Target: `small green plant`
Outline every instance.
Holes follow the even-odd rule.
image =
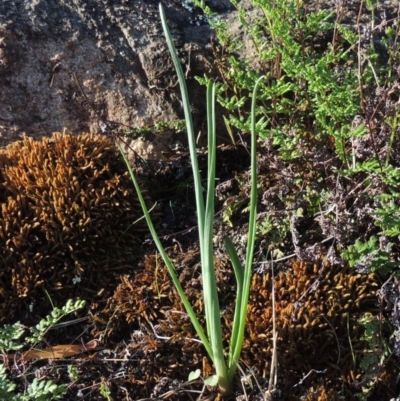
[[[42,341],[44,337],[48,330],[64,317],[69,314],[77,311],[81,309],[85,306],[86,302],[82,300],[78,300],[74,301],[70,299],[67,301],[66,305],[61,308],[54,307],[50,315],[40,321],[35,327],[30,329],[32,334],[32,335],[27,337],[26,340],[27,341],[34,344]]]
[[[382,274],[390,274],[398,265],[391,256],[390,247],[391,249],[392,244],[387,244],[386,249],[380,249],[379,241],[376,236],[371,236],[367,242],[362,242],[361,240],[357,239],[354,244],[349,246],[347,250],[340,255],[345,259],[349,261],[350,266],[361,272],[378,272]]]
[[[257,228],[256,232],[257,238],[267,238],[269,246],[267,250],[274,251],[274,257],[279,258],[283,256],[282,251],[280,251],[283,247],[284,243],[284,239],[290,230],[290,221],[289,214],[286,213],[285,216],[278,216],[268,215],[257,224]]]
[[[36,377],[28,386],[25,394],[19,394],[15,393],[16,388],[16,384],[10,381],[7,376],[7,371],[4,365],[0,364],[0,399],[3,401],[34,401],[32,400],[42,401],[61,400],[67,389],[66,385],[60,385],[56,384],[51,380],[45,380],[39,381]]]
[[[20,350],[23,346],[19,340],[25,331],[23,327],[18,323],[17,324],[11,325],[7,324],[0,328],[0,353],[4,353],[8,351],[16,351]]]
[[[79,373],[77,367],[74,365],[68,365],[68,374],[70,378],[70,380],[75,381],[79,379]]]
[[[249,226],[245,268],[242,267],[240,260],[232,242],[229,238],[225,238],[224,243],[233,265],[237,283],[237,292],[236,305],[227,361],[225,358],[222,337],[221,316],[214,267],[213,234],[216,156],[215,99],[215,85],[209,81],[207,88],[208,153],[208,168],[205,192],[206,196],[205,204],[203,197],[203,187],[197,160],[196,143],[185,79],[166,21],[164,10],[160,4],[160,15],[167,42],[178,76],[183,101],[195,190],[203,284],[203,291],[206,325],[206,335],[191,305],[188,300],[176,274],[174,267],[161,242],[154,227],[134,173],[126,156],[120,148],[129,170],[154,241],[167,267],[171,277],[194,327],[215,366],[216,374],[205,383],[209,384],[218,385],[220,391],[225,394],[231,391],[234,374],[235,374],[243,343],[251,278],[253,254],[254,250],[257,192],[256,157],[256,131],[261,123],[256,124],[255,113],[255,103],[260,77],[255,83],[253,93],[251,128],[252,135],[251,152],[251,192]]]
[[[36,377],[29,386],[27,390],[27,395],[22,396],[22,400],[36,400],[40,401],[57,400],[62,399],[67,389],[67,385],[60,385],[56,384],[51,380],[38,380]]]
[[[102,381],[100,385],[100,386],[99,390],[101,395],[108,401],[112,401],[111,392],[109,385],[104,381]]]
[[[378,378],[380,371],[390,354],[390,350],[382,335],[383,329],[382,322],[379,318],[368,313],[366,313],[357,321],[364,329],[364,333],[361,338],[368,345],[368,349],[364,351],[360,363],[360,367],[364,373],[362,381],[363,383],[362,388],[362,392],[356,395],[362,400],[367,400]]]
[[[0,399],[5,400],[14,400],[16,401],[21,399],[20,396],[16,395],[14,392],[16,388],[16,384],[10,381],[7,375],[7,371],[4,365],[0,363]]]
[[[11,325],[6,325],[0,328],[0,351],[4,354],[10,351],[17,351],[21,350],[26,342],[33,344],[33,345],[43,341],[45,335],[61,318],[82,308],[85,306],[85,301],[79,301],[68,300],[65,306],[61,308],[53,308],[52,313],[45,318],[41,320],[37,326],[29,329],[32,335],[22,338],[27,329],[19,323]],[[61,400],[67,390],[67,386],[62,384],[57,384],[50,380],[40,380],[35,378],[28,385],[24,394],[16,393],[17,385],[9,379],[6,367],[0,363],[0,400],[9,401],[29,401],[33,400],[42,401]]]

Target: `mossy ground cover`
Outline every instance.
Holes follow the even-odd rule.
[[[140,234],[144,232],[143,223],[131,224],[142,216],[135,205],[136,197],[129,185],[129,178],[113,145],[107,138],[91,135],[55,134],[53,138],[40,141],[26,139],[8,146],[0,155],[2,210],[0,220],[1,265],[0,270],[1,294],[0,322],[8,322],[22,319],[26,324],[30,323],[29,318],[45,312],[50,305],[49,298],[54,300],[81,295],[85,292],[95,294],[119,277],[115,272],[135,260],[130,249],[141,244]],[[108,275],[98,274],[107,269]]]
[[[142,258],[142,262],[133,269],[121,270],[120,284],[114,286],[114,295],[107,299],[101,296],[91,299],[82,294],[89,302],[87,311],[79,313],[78,317],[87,317],[88,321],[60,327],[46,334],[45,341],[34,348],[46,348],[50,345],[84,343],[97,338],[101,345],[99,349],[67,358],[56,359],[51,363],[46,359],[25,362],[25,376],[28,380],[34,372],[41,372],[42,378],[68,384],[68,390],[63,399],[76,399],[78,394],[84,394],[89,399],[104,399],[99,388],[109,389],[111,399],[122,399],[127,393],[132,400],[152,398],[184,399],[203,388],[200,380],[187,384],[188,374],[200,368],[202,377],[209,375],[213,370],[188,320],[159,255],[152,251]],[[306,394],[309,400],[338,399],[351,399],[359,389],[353,384],[362,382],[365,373],[360,366],[362,355],[368,348],[368,341],[363,338],[363,327],[357,322],[366,312],[375,318],[381,315],[376,293],[381,284],[376,274],[358,274],[343,263],[332,264],[324,251],[313,261],[300,261],[296,256],[277,264],[275,283],[278,342],[278,379],[279,399],[297,399]],[[242,361],[243,377],[235,385],[236,396],[245,393],[252,399],[262,399],[256,381],[265,389],[271,361],[271,349],[272,285],[270,272],[260,253],[255,262],[258,270],[253,279],[249,309],[248,326]],[[194,210],[186,191],[175,191],[173,196],[164,197],[160,208],[166,212],[173,207],[172,214],[187,213],[177,217],[172,231],[166,225],[163,232],[165,241],[174,246],[168,250],[177,267],[179,276],[198,314],[202,317],[201,284],[198,246],[193,242],[196,235]],[[226,258],[222,254],[215,259],[219,292],[224,312],[224,326],[228,331],[232,317],[235,292],[235,282],[232,269]],[[395,392],[395,367],[390,363],[376,373],[375,391],[384,397]],[[223,201],[217,211],[221,214],[215,239],[221,242],[221,236],[231,230],[236,240],[244,233],[234,227],[240,225],[240,215],[233,218],[232,228],[222,222]],[[23,386],[15,369],[21,362],[15,364],[9,360],[11,376],[21,392]],[[160,213],[160,226],[171,219],[171,215]],[[180,184],[169,177],[166,187]],[[76,372],[75,380],[70,374],[71,367]],[[207,396],[218,395],[207,389]],[[276,175],[276,171],[270,171],[271,179]],[[232,163],[233,158],[229,157],[224,161]],[[232,164],[220,165],[233,169]],[[235,184],[236,191],[240,192],[240,186]],[[181,207],[184,201],[187,208]]]

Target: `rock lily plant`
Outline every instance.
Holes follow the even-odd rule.
[[[190,104],[184,74],[171,37],[162,4],[159,8],[163,29],[178,77],[182,96],[193,173],[198,222],[199,243],[200,247],[206,329],[205,332],[188,300],[176,274],[175,269],[158,236],[153,224],[133,170],[125,154],[119,146],[130,173],[148,225],[154,241],[168,269],[170,275],[194,327],[208,354],[215,366],[216,374],[207,380],[207,384],[218,385],[220,392],[226,394],[230,392],[243,344],[250,288],[255,238],[257,193],[255,104],[258,83],[262,78],[257,81],[254,88],[252,103],[251,134],[251,192],[249,225],[245,267],[243,267],[232,242],[228,237],[223,240],[233,266],[237,283],[236,305],[229,347],[229,354],[225,359],[222,335],[221,315],[214,266],[213,233],[215,186],[216,154],[215,95],[215,84],[210,82],[207,87],[208,148],[208,164],[206,198],[204,203],[203,190],[198,164],[195,136],[190,109]]]

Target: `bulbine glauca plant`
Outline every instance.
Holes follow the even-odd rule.
[[[233,266],[237,283],[237,291],[236,306],[229,347],[229,354],[225,359],[222,336],[221,313],[218,297],[214,265],[213,234],[215,186],[216,154],[215,92],[215,84],[210,81],[207,87],[208,150],[208,165],[206,195],[204,200],[202,183],[197,158],[196,143],[187,89],[184,75],[167,24],[163,8],[160,4],[160,15],[169,50],[171,54],[178,77],[183,101],[185,118],[194,180],[201,259],[206,325],[206,331],[201,325],[191,305],[188,300],[176,274],[175,269],[156,232],[134,173],[126,156],[120,146],[119,148],[124,157],[135,187],[148,225],[155,243],[167,267],[171,277],[194,327],[208,354],[215,366],[216,374],[208,380],[207,384],[218,385],[220,392],[225,394],[230,392],[243,344],[251,277],[256,225],[257,178],[256,167],[256,137],[255,102],[258,85],[262,77],[257,80],[254,87],[252,102],[251,127],[251,192],[249,226],[245,266],[243,267],[232,242],[229,238],[225,238],[224,243]]]

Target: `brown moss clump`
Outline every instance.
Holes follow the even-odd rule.
[[[343,396],[343,388],[346,388],[346,399],[352,399],[355,388],[351,385],[357,380],[361,380],[361,371],[358,365],[363,350],[367,348],[365,342],[360,340],[362,329],[356,321],[365,312],[378,313],[376,302],[377,279],[374,275],[354,274],[346,268],[334,268],[322,262],[314,265],[295,260],[286,272],[281,272],[275,276],[276,312],[276,321],[278,337],[278,382],[285,399],[294,399],[305,394],[316,379],[323,377],[329,378],[329,391],[322,388],[308,393],[311,400],[337,399],[329,397],[337,392]],[[116,319],[128,320],[129,328],[143,332],[143,337],[132,346],[143,350],[148,344],[152,344],[152,351],[161,356],[165,351],[169,365],[179,367],[169,372],[174,376],[181,374],[184,380],[189,372],[197,367],[204,368],[203,359],[205,354],[202,346],[191,340],[197,337],[177,295],[164,264],[152,254],[145,258],[144,266],[132,277],[125,277],[108,305],[110,314],[118,309]],[[268,378],[272,351],[272,282],[270,274],[254,274],[248,310],[247,331],[242,356],[243,363],[257,371],[259,377]],[[170,253],[191,302],[198,316],[203,316],[199,254],[193,250],[185,254],[174,248]],[[226,324],[225,339],[229,337],[233,314],[235,283],[231,267],[226,261],[217,259],[215,263],[223,316]],[[146,372],[148,386],[164,374],[160,365],[155,369],[152,356],[144,351],[141,369]],[[157,328],[159,335],[167,339],[156,339],[149,323]],[[351,341],[356,360],[354,364],[349,341]],[[117,324],[107,331],[117,330]],[[310,372],[309,378],[302,380]]]
[[[154,393],[156,386],[166,378],[171,381],[177,379],[186,381],[188,373],[198,368],[202,369],[203,376],[208,377],[212,371],[201,344],[193,340],[197,337],[161,258],[153,254],[145,256],[143,265],[135,271],[134,276],[123,276],[120,284],[104,310],[94,314],[94,329],[91,336],[106,336],[108,341],[118,343],[124,338],[124,346],[139,362],[126,372],[131,384],[130,396],[134,398],[142,398]],[[183,284],[188,297],[203,325],[205,321],[201,318],[204,314],[201,289],[199,254],[197,249],[192,249],[182,252],[179,246],[166,250],[175,264],[180,279]],[[222,294],[236,294],[230,278],[231,266],[222,260],[216,260],[216,267],[220,273],[219,282]],[[130,342],[126,342],[126,332],[132,333]],[[154,336],[153,327],[162,338]]]
[[[0,197],[1,203],[0,230],[0,320],[13,320],[22,304],[38,299],[45,288],[53,297],[57,292],[65,297],[94,294],[110,282],[114,270],[125,266],[132,261],[135,247],[140,241],[140,235],[145,229],[144,221],[131,226],[142,214],[133,185],[121,156],[109,140],[101,136],[85,134],[77,136],[70,134],[55,134],[52,139],[36,141],[29,138],[11,145],[0,153]]]
[[[278,336],[278,350],[280,369],[292,374],[291,385],[295,385],[299,372],[306,373],[313,369],[323,370],[328,366],[337,370],[347,382],[354,380],[357,375],[357,368],[353,365],[349,337],[352,342],[353,351],[357,353],[364,349],[366,343],[359,341],[362,331],[356,320],[366,311],[378,313],[376,305],[376,292],[378,285],[374,275],[353,274],[345,268],[334,269],[327,265],[312,265],[297,260],[292,262],[291,270],[278,274],[275,280],[276,304],[276,320]],[[262,376],[266,377],[269,371],[269,363],[272,350],[272,286],[270,273],[265,275],[254,275],[250,297],[249,316],[247,324],[248,335],[244,356],[251,365],[256,364],[261,370]]]
[[[316,388],[312,387],[311,388],[307,390],[306,394],[301,398],[304,401],[339,401],[343,400],[343,398],[339,396],[337,392],[335,390],[331,389],[326,389],[325,385],[323,384],[319,384],[321,385],[316,386]],[[295,400],[297,401],[298,399],[296,396]]]

